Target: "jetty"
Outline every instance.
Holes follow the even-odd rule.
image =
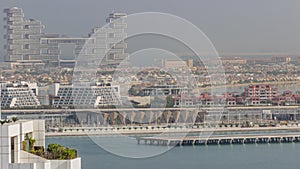
[[[136,139],[138,144],[152,145],[173,146],[196,145],[217,145],[240,144],[255,144],[282,143],[300,143],[300,134],[295,134],[287,133],[289,134],[285,134],[255,135],[245,135],[219,136],[215,136],[213,135],[209,137],[193,136],[182,137],[178,136],[162,137],[137,137]]]

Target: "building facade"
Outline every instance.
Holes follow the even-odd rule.
[[[184,60],[163,60],[163,67],[167,69],[185,69],[190,68],[190,70],[193,66],[193,61],[191,60],[186,61]]]
[[[74,46],[73,53],[73,58],[76,59],[80,53],[81,50],[85,44],[85,42],[89,39],[88,37],[84,38],[84,37],[75,38],[64,36],[57,34],[43,34],[42,36],[41,34],[40,45],[40,53],[41,57],[38,59],[43,60],[43,61],[48,63],[53,66],[60,66],[60,62],[65,59],[63,59],[61,46],[65,44],[73,45]]]
[[[25,148],[24,143],[28,137],[35,139],[34,147],[45,147],[45,124],[43,120],[29,120],[27,121],[21,121],[6,123],[0,126],[0,133],[1,137],[0,146],[0,168],[3,169],[56,169],[60,168],[69,169],[81,169],[81,159],[79,158],[72,159],[66,160],[52,160],[46,159],[42,157],[31,153],[23,149]]]
[[[74,106],[79,107],[93,107],[93,108],[109,106],[119,105],[121,104],[120,91],[119,86],[117,85],[98,83],[99,84],[83,86],[71,85],[67,85],[55,84],[51,86],[50,93],[53,97],[52,98],[52,103],[53,107],[60,108],[66,108],[71,106],[74,107]]]
[[[272,57],[272,61],[276,63],[288,63],[292,61],[292,58],[289,56],[275,56],[277,57]]]
[[[44,28],[40,21],[33,19],[25,19],[23,11],[21,8],[13,7],[14,8],[5,9],[4,12],[7,15],[4,19],[6,22],[5,28],[7,33],[4,37],[8,43],[3,47],[6,49],[7,53],[5,57],[6,61],[29,60],[37,60],[41,58],[40,51],[40,40],[42,32]]]
[[[115,67],[122,62],[126,63],[129,56],[129,54],[125,52],[127,45],[125,42],[127,35],[125,31],[128,25],[124,22],[128,14],[122,13],[111,13],[106,20],[106,26],[100,28],[100,27],[93,28],[91,33],[89,34],[90,42],[92,42],[85,46],[85,50],[89,50],[92,52],[88,53],[86,52],[89,57],[99,59],[99,56],[103,56],[100,62],[100,66],[104,66]]]
[[[36,83],[19,82],[17,83],[7,82],[9,83],[0,83],[1,87],[1,107],[4,108],[35,108],[40,106],[40,103],[37,97],[38,93],[38,88]]]
[[[278,96],[278,89],[270,85],[266,85],[260,84],[262,85],[249,85],[248,88],[245,88],[244,95],[245,95],[247,104],[253,105],[266,104],[270,104],[272,99],[277,96]]]
[[[44,63],[54,66],[60,66],[60,62],[64,60],[62,54],[62,50],[61,46],[65,44],[74,45],[73,54],[74,61],[80,54],[86,55],[86,53],[93,54],[95,58],[100,59],[98,56],[104,52],[107,52],[101,62],[101,65],[116,65],[128,57],[128,54],[124,52],[127,46],[124,40],[126,36],[125,30],[127,26],[125,22],[126,14],[124,13],[111,13],[106,21],[107,26],[103,28],[94,28],[89,36],[83,37],[69,37],[64,35],[43,33],[44,26],[40,21],[33,19],[26,19],[22,9],[17,7],[6,9],[4,9],[6,25],[5,25],[6,33],[4,37],[6,40],[6,44],[4,47],[8,53],[5,56],[5,61],[18,63],[13,65],[16,67],[30,67],[35,66],[37,62],[41,61]],[[83,47],[88,48],[92,47],[92,52],[88,51],[82,51]],[[87,41],[93,42],[92,45],[87,46]],[[41,64],[37,65],[41,66]]]

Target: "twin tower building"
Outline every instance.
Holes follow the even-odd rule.
[[[124,13],[111,13],[107,19],[106,18],[107,27],[103,28],[93,28],[91,33],[85,37],[68,37],[64,35],[56,34],[48,34],[43,32],[44,26],[39,20],[31,19],[26,19],[22,9],[17,7],[13,7],[8,9],[3,9],[6,16],[4,20],[6,23],[4,27],[6,30],[4,37],[6,40],[6,44],[4,47],[7,52],[5,56],[5,61],[13,63],[17,63],[22,66],[22,64],[37,64],[58,66],[66,61],[63,59],[61,46],[65,44],[69,44],[73,46],[72,53],[73,57],[70,61],[76,59],[84,47],[87,41],[93,37],[93,34],[97,33],[101,40],[105,42],[105,46],[101,45],[99,50],[108,51],[101,62],[101,64],[112,67],[128,57],[128,54],[124,52],[127,46],[124,40],[126,37],[126,32],[125,30],[127,26],[125,22],[126,14]],[[94,51],[98,50],[96,45]]]

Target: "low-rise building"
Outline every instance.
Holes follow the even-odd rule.
[[[192,96],[173,96],[174,107],[191,107],[195,106],[197,107],[202,105],[202,101],[200,97]]]
[[[142,89],[141,94],[143,96],[147,96],[164,95],[184,95],[189,93],[190,91],[190,89],[177,85],[154,85]]]
[[[243,94],[246,98],[247,105],[248,104],[253,105],[268,104],[274,97],[278,96],[278,89],[270,85],[266,85],[260,84],[262,85],[249,85],[245,90]]]
[[[36,83],[20,82],[12,83],[14,82],[9,82],[5,83],[1,83],[1,106],[4,108],[32,108],[39,107],[40,103],[37,97],[38,92],[38,88]]]
[[[193,67],[193,60],[191,59],[187,60],[163,60],[163,67],[167,69],[188,69],[186,68],[192,69]]]
[[[223,58],[221,59],[223,64],[226,65],[243,65],[247,63],[247,59],[238,57],[225,57],[227,58]]]
[[[238,103],[236,103],[236,98],[231,96],[227,96],[229,97],[226,97],[226,104],[229,106],[234,106]]]
[[[25,142],[29,143],[28,142],[28,138],[36,140],[33,148],[45,148],[45,124],[43,120],[30,120],[28,121],[22,121],[10,122],[0,125],[0,133],[1,137],[0,142],[0,168],[3,169],[56,169],[60,168],[67,169],[81,169],[81,159],[77,157],[70,159],[61,160],[55,159],[52,160],[36,155],[25,150],[26,146]]]
[[[276,63],[288,63],[292,61],[292,58],[289,56],[275,56],[277,57],[272,57],[272,61]]]
[[[98,84],[88,85],[78,85],[80,86],[74,85],[70,85],[56,84],[52,85],[51,89],[50,90],[50,95],[52,95],[52,105],[57,108],[61,108],[73,106],[84,107],[100,107],[120,105],[121,103],[120,93],[120,89],[119,85],[112,85],[109,83],[103,84],[105,83],[96,83]]]

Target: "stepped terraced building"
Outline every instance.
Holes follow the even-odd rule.
[[[40,106],[40,103],[37,97],[38,92],[38,88],[36,83],[19,82],[20,83],[0,83],[1,91],[1,107],[4,108],[21,108],[36,107]]]
[[[73,106],[82,106],[87,107],[85,106],[94,107],[102,107],[116,105],[121,105],[120,90],[118,85],[111,85],[110,83],[106,84],[98,83],[94,85],[92,85],[80,86],[55,84],[51,87],[50,92],[50,93],[53,97],[52,101],[52,105],[57,108],[63,108]]]

